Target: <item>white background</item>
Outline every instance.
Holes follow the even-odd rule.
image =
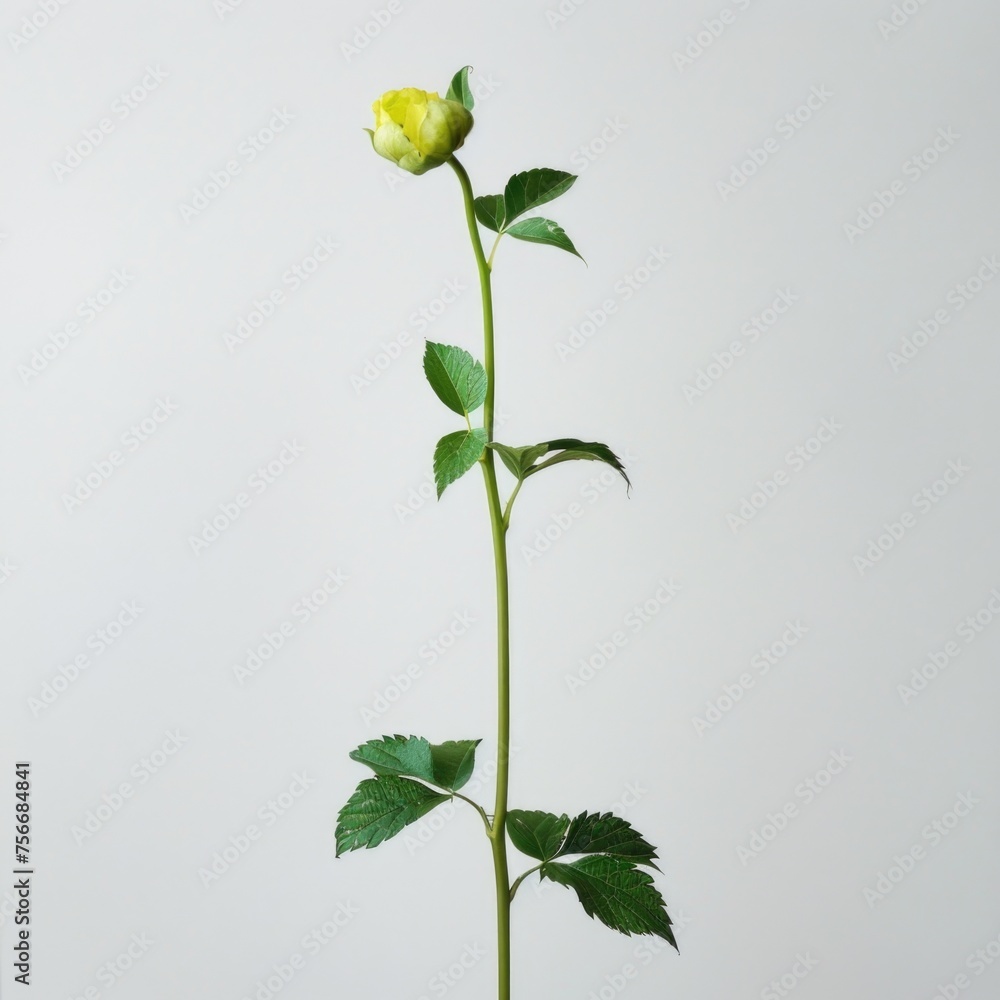
[[[562,465],[525,485],[510,532],[514,668],[512,806],[567,811],[616,809],[657,845],[681,951],[652,952],[588,919],[568,890],[525,886],[513,906],[516,997],[753,998],[932,997],[997,995],[1000,967],[966,959],[998,939],[997,592],[996,330],[998,229],[997,5],[981,0],[892,3],[872,0],[643,4],[399,0],[379,26],[368,3],[73,0],[48,18],[41,5],[4,0],[0,22],[3,323],[2,461],[3,869],[12,868],[13,761],[33,762],[33,994],[41,998],[268,998],[267,979],[302,955],[282,998],[443,996],[438,972],[468,957],[454,999],[494,996],[492,868],[478,818],[467,807],[379,847],[334,861],[334,816],[366,771],[346,754],[382,732],[483,739],[481,763],[494,754],[493,582],[486,507],[478,474],[424,503],[434,441],[458,426],[423,382],[423,336],[481,353],[478,296],[458,186],[448,168],[403,178],[369,148],[370,102],[390,87],[444,88],[463,62],[475,66],[476,125],[461,154],[479,193],[498,191],[512,172],[543,165],[581,174],[573,190],[544,211],[565,227],[590,265],[552,249],[505,239],[496,254],[499,438],[515,445],[566,435],[606,441],[628,459],[633,493],[591,464]],[[286,292],[275,312],[235,347],[225,339],[274,288]],[[286,620],[295,631],[249,679],[235,669]],[[198,875],[253,823],[262,835],[216,879]],[[306,622],[292,610],[332,572],[348,579]],[[338,245],[297,290],[282,281],[323,239]],[[783,291],[795,302],[755,340],[741,331]],[[790,621],[808,630],[764,673],[753,658],[781,641]],[[426,647],[460,615],[476,620],[433,664]],[[377,718],[365,717],[413,662],[422,675]],[[260,814],[299,774],[308,786],[271,825]],[[96,635],[132,601],[143,610],[103,651]],[[3,991],[12,995],[12,920],[4,888]],[[117,450],[122,461],[79,503],[73,491]],[[302,939],[339,915],[337,936],[307,952]],[[247,481],[274,460],[282,473],[261,491]],[[209,545],[191,544],[217,514],[225,527]],[[251,500],[227,527],[222,513],[241,491]],[[636,629],[625,618],[648,600],[656,613]],[[136,448],[129,428],[166,415]],[[123,271],[102,311],[85,306]],[[239,169],[221,189],[211,179],[233,160]],[[451,281],[463,290],[445,309],[438,299]],[[110,124],[88,156],[85,134]],[[600,648],[625,636],[602,669]],[[644,271],[653,249],[670,260]]]

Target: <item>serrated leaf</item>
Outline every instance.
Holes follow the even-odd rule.
[[[536,460],[548,451],[548,447],[545,443],[537,445],[517,447],[512,447],[495,442],[491,442],[489,446],[495,450],[509,471],[518,479],[523,479],[527,472]]]
[[[479,222],[487,228],[495,232],[499,232],[504,224],[505,212],[504,199],[503,195],[485,195],[475,198],[474,203],[475,214]]]
[[[602,854],[646,865],[658,870],[653,860],[657,857],[656,850],[625,820],[608,813],[601,814],[584,812],[574,818],[569,826],[565,840],[562,844],[557,856],[576,854]]]
[[[450,433],[440,439],[435,449],[433,465],[438,499],[442,495],[445,488],[463,475],[478,461],[486,445],[487,435],[485,429],[480,427]]]
[[[564,171],[547,168],[538,168],[513,175],[506,184],[504,193],[505,225],[509,226],[517,217],[526,212],[556,198],[567,191],[577,179],[576,175]]]
[[[387,775],[363,780],[338,815],[336,834],[336,853],[338,857],[346,851],[375,847],[399,833],[404,827],[420,818],[436,806],[448,800],[450,795],[436,792],[419,782],[397,776]]]
[[[475,751],[481,740],[471,740],[447,741],[445,743],[431,746],[434,775],[433,783],[445,788],[456,791],[464,786],[472,776],[475,764]]]
[[[430,744],[425,738],[413,736],[406,737],[397,734],[366,742],[350,753],[350,758],[371,768],[376,774],[411,777],[419,779],[449,790],[457,790],[467,783],[473,771],[475,751],[481,740],[447,741],[441,744]]]
[[[594,460],[604,462],[618,471],[630,489],[631,483],[618,456],[606,445],[596,442],[585,442],[579,439],[567,438],[552,440],[546,443],[548,451],[558,451],[559,453],[531,467],[525,475],[533,474],[542,469],[565,461],[576,460]]]
[[[472,66],[465,66],[454,75],[445,96],[447,100],[452,100],[462,104],[469,111],[473,110],[474,104],[474,97],[468,82],[468,76]]]
[[[573,889],[587,914],[599,920],[609,927],[627,935],[638,934],[657,935],[677,948],[664,900],[654,885],[651,876],[628,861],[604,855],[589,855],[569,864],[549,862],[541,866],[541,875]]]
[[[428,341],[425,348],[423,364],[426,377],[437,396],[447,407],[465,417],[482,405],[486,398],[488,379],[484,368],[472,355],[459,347],[435,343]]]
[[[407,737],[398,734],[394,736],[384,736],[380,739],[367,741],[349,754],[350,758],[369,767],[378,775],[406,776],[420,778],[427,781],[432,781],[434,772],[431,746],[426,739],[413,736]]]
[[[513,844],[521,852],[540,861],[547,861],[559,855],[559,849],[570,823],[568,816],[564,814],[559,816],[543,811],[510,810],[507,814],[506,829]]]
[[[564,230],[558,224],[551,220],[539,217],[533,217],[516,223],[505,230],[507,234],[521,240],[558,247],[583,259]]]

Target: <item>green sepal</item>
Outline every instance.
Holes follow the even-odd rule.
[[[347,851],[375,847],[399,833],[404,827],[420,818],[435,807],[451,798],[449,794],[440,793],[417,781],[391,775],[383,775],[363,780],[339,813],[335,836],[337,858]]]
[[[438,398],[450,409],[464,417],[484,404],[487,392],[488,378],[483,366],[462,348],[427,341],[423,361],[424,370],[428,381]]]
[[[466,473],[480,458],[486,446],[487,436],[485,429],[479,427],[450,433],[440,439],[435,449],[433,466],[439,500],[446,487]]]
[[[599,920],[607,926],[626,935],[645,934],[658,936],[677,948],[665,902],[653,883],[652,877],[630,861],[606,855],[588,855],[568,864],[550,861],[540,867],[541,876],[573,889],[587,914]]]
[[[471,66],[465,66],[455,74],[451,81],[445,96],[447,100],[451,100],[460,103],[469,111],[473,110],[474,104],[474,97],[468,81],[469,72],[473,70]]]
[[[539,217],[533,217],[515,223],[505,230],[506,234],[525,241],[554,246],[573,254],[585,261],[561,226],[551,220]]]

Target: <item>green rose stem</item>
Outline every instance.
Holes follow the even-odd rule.
[[[438,495],[478,464],[482,465],[491,524],[496,580],[498,713],[496,795],[493,815],[458,791],[472,778],[479,739],[452,740],[433,745],[423,737],[394,735],[366,741],[349,755],[376,773],[361,782],[337,816],[336,854],[378,846],[441,804],[458,797],[479,812],[491,844],[496,884],[499,1000],[511,1000],[510,900],[526,878],[534,873],[573,890],[587,914],[622,934],[654,934],[676,947],[664,901],[644,865],[656,870],[656,850],[628,822],[611,814],[583,812],[574,817],[537,810],[508,809],[510,737],[510,680],[508,558],[506,539],[513,504],[526,478],[567,460],[603,461],[631,485],[619,457],[604,443],[563,437],[515,447],[494,440],[495,364],[491,274],[494,255],[502,235],[580,255],[563,228],[550,218],[524,215],[564,194],[577,179],[568,172],[545,167],[511,175],[502,193],[475,198],[467,172],[453,155],[473,127],[469,66],[456,73],[443,100],[436,92],[410,88],[386,91],[373,105],[376,129],[368,130],[375,152],[415,175],[449,162],[461,184],[468,227],[480,279],[486,363],[482,364],[462,348],[427,341],[423,369],[433,391],[447,408],[463,417],[467,428],[444,435],[434,449],[434,474]],[[520,853],[539,862],[510,884],[506,837]],[[499,496],[494,450],[517,481],[503,507]],[[479,225],[497,234],[488,258],[484,252]],[[483,426],[473,427],[469,416],[483,407]]]
[[[506,536],[508,518],[501,507],[492,448],[486,447],[481,457],[490,515],[494,553],[497,605],[498,716],[496,796],[492,824],[488,833],[492,843],[496,890],[498,949],[498,1000],[510,1000],[510,908],[511,898],[505,833],[509,779],[510,705],[509,599]],[[486,259],[476,219],[472,186],[467,171],[453,155],[448,161],[461,182],[469,231],[479,273],[483,311],[485,369],[488,381],[483,411],[483,424],[489,442],[493,440],[495,387],[494,332],[490,263]]]

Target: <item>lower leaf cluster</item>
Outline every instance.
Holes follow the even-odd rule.
[[[509,810],[505,824],[508,837],[518,850],[540,862],[534,869],[540,876],[573,890],[587,914],[621,933],[657,935],[677,948],[666,905],[646,867],[657,870],[655,849],[625,820],[610,813],[582,813],[574,818],[541,811]],[[431,744],[422,737],[394,735],[364,743],[349,755],[372,769],[376,776],[362,781],[338,815],[336,834],[337,857],[348,851],[377,846],[455,795],[472,777],[478,739]],[[488,826],[490,818],[476,805]]]

